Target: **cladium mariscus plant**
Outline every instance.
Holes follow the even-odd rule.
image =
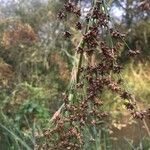
[[[106,141],[105,143],[101,140],[107,133],[109,118],[112,112],[106,112],[103,106],[105,102],[102,96],[103,93],[111,92],[116,95],[118,95],[122,99],[122,103],[135,119],[140,119],[144,121],[144,117],[150,114],[150,110],[139,110],[134,97],[124,86],[124,82],[121,73],[122,68],[120,59],[122,47],[125,41],[125,35],[116,30],[112,25],[111,18],[108,13],[108,7],[105,0],[93,0],[91,3],[91,8],[84,18],[84,22],[82,21],[83,19],[81,8],[75,4],[71,1],[66,2],[63,8],[58,13],[58,19],[64,21],[68,19],[70,15],[73,15],[77,21],[75,27],[82,35],[80,42],[75,50],[75,60],[70,83],[66,92],[62,94],[63,100],[63,104],[60,108],[54,115],[50,121],[49,127],[44,130],[43,134],[39,134],[36,136],[37,140],[37,144],[35,149],[64,150],[87,150],[91,150],[108,149]],[[129,49],[127,55],[132,59],[140,52],[137,50],[132,50],[126,45]],[[62,36],[67,40],[72,36],[72,32],[65,30]],[[149,134],[149,130],[147,127],[147,131]]]

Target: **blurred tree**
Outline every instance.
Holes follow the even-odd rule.
[[[113,0],[112,5],[113,6],[114,6],[121,9],[123,14],[123,23],[125,24],[128,29],[135,23],[136,23],[142,19],[146,19],[145,20],[149,18],[150,11],[150,7],[148,1],[145,1],[147,0],[141,2],[141,0]]]
[[[9,0],[1,5],[2,8],[1,11],[3,17],[0,20],[0,40],[1,38],[0,47],[0,59],[3,61],[0,63],[1,73],[0,71],[1,93],[0,91],[1,108],[9,118],[18,116],[18,115],[23,114],[24,108],[21,107],[24,102],[27,106],[37,99],[41,99],[40,103],[38,107],[41,106],[41,112],[46,107],[51,114],[57,107],[61,101],[58,100],[61,94],[64,90],[68,82],[69,76],[69,65],[71,69],[72,64],[70,61],[70,59],[63,50],[67,51],[69,55],[70,51],[72,45],[70,40],[70,44],[65,43],[63,39],[60,35],[62,32],[65,26],[70,26],[59,22],[57,19],[57,14],[58,8],[62,6],[62,2],[54,1],[30,0],[28,1],[24,0],[20,0],[16,1]],[[30,99],[28,99],[21,94],[21,102],[18,103],[18,94],[16,91],[18,91],[18,87],[27,83],[34,90],[38,87],[42,91],[44,91],[43,96],[41,93],[41,97],[45,96],[45,99],[39,97],[35,99],[34,94],[31,93]],[[24,89],[22,87],[19,92],[20,93],[24,93]],[[29,114],[35,113],[32,110]],[[16,110],[20,110],[19,114]],[[38,114],[37,119],[40,119],[39,116]]]
[[[120,9],[121,10],[120,13],[122,13],[122,20],[120,23],[119,27],[125,31],[126,31],[127,35],[127,39],[126,41],[130,48],[133,49],[139,49],[141,52],[140,61],[143,57],[144,56],[145,58],[149,58],[150,51],[149,47],[150,43],[149,37],[150,33],[149,31],[150,25],[149,23],[150,19],[150,5],[148,1],[146,0],[140,1],[142,0],[113,0],[112,3],[112,7],[116,7]],[[123,53],[124,60],[126,60],[126,52],[128,48],[125,45],[125,50]],[[114,23],[118,24],[117,22]]]

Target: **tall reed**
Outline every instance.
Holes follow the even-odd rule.
[[[143,111],[139,111],[135,102],[134,96],[124,88],[123,84],[123,80],[120,73],[122,69],[119,59],[121,54],[120,48],[121,49],[124,39],[125,35],[114,29],[110,27],[111,20],[108,11],[108,7],[105,0],[92,0],[91,4],[91,8],[89,12],[84,19],[84,24],[80,18],[82,14],[80,8],[70,1],[66,2],[63,9],[58,14],[58,19],[62,20],[66,18],[71,15],[76,16],[77,20],[75,27],[80,32],[82,32],[82,37],[80,42],[75,50],[75,56],[77,59],[74,64],[72,75],[69,88],[63,96],[63,104],[60,108],[55,114],[51,120],[51,127],[45,130],[43,136],[38,138],[47,138],[38,148],[57,150],[61,150],[70,149],[72,150],[87,149],[91,150],[108,149],[107,144],[107,140],[103,143],[101,136],[106,139],[106,133],[104,136],[101,131],[104,131],[105,123],[107,121],[108,117],[111,112],[106,112],[103,108],[103,104],[105,102],[102,96],[102,92],[110,91],[115,94],[119,95],[122,99],[124,105],[134,118],[143,119],[145,115],[149,114],[149,110]],[[128,56],[133,57],[140,52],[137,50],[132,50],[129,48]],[[64,31],[64,35],[63,35],[65,39],[71,38],[72,34],[70,31]]]

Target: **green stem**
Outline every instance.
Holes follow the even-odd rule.
[[[77,70],[77,79],[76,77],[77,84],[79,82],[80,74],[80,69],[82,65],[83,56],[83,52],[82,52],[79,57],[79,60]],[[92,8],[91,15],[93,12],[94,8],[97,1],[98,0],[93,0],[92,4]],[[85,34],[88,32],[90,21],[88,21],[85,31]],[[81,48],[84,48],[85,44],[85,43],[83,40],[81,43]],[[91,16],[90,19],[88,20],[91,20]]]
[[[80,70],[82,63],[83,55],[83,51],[80,55],[79,60],[78,67],[77,76],[77,80],[76,78],[78,84],[80,75]]]

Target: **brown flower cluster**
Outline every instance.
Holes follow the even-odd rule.
[[[69,1],[70,2],[65,3],[63,9],[60,11],[59,12],[57,15],[57,18],[61,20],[65,19],[66,18],[68,14],[72,14],[76,16],[78,19],[81,15],[81,11],[79,7],[78,7],[73,3]],[[76,29],[81,30],[82,29],[82,25],[80,21],[77,21],[75,25]],[[64,37],[66,38],[70,38],[71,37],[71,33],[69,31],[65,31],[64,33]]]
[[[64,4],[64,8],[58,13],[57,18],[60,19],[64,19],[67,15],[69,13],[75,14],[78,18],[79,17],[81,16],[81,12],[80,8],[78,8],[75,4],[71,2],[68,2]]]
[[[119,95],[122,99],[126,108],[130,111],[134,118],[138,118],[143,119],[146,114],[149,114],[148,111],[137,111],[137,107],[135,103],[131,94],[124,90],[120,84],[122,81],[121,77],[118,82],[111,74],[120,74],[122,67],[119,63],[118,58],[118,46],[120,42],[120,39],[124,38],[124,34],[123,34],[118,31],[109,28],[109,16],[102,10],[100,6],[104,7],[103,6],[103,1],[99,2],[94,5],[90,12],[85,19],[85,21],[87,24],[85,28],[80,22],[75,23],[78,30],[86,29],[81,42],[77,49],[77,53],[81,56],[84,54],[91,57],[95,55],[97,59],[93,65],[92,59],[85,60],[86,66],[81,65],[78,69],[77,77],[80,72],[79,81],[71,92],[72,97],[70,100],[70,93],[64,95],[63,102],[64,100],[64,111],[62,115],[58,115],[55,119],[55,127],[51,130],[46,130],[44,135],[48,137],[48,139],[53,139],[51,146],[50,144],[51,149],[60,150],[68,149],[69,150],[78,150],[83,148],[84,142],[84,136],[83,132],[85,128],[89,127],[90,129],[94,128],[99,129],[102,122],[108,115],[108,113],[103,111],[102,108],[104,102],[101,96],[104,91],[109,90]],[[64,10],[58,13],[58,18],[62,19],[69,13],[75,14],[79,17],[81,14],[80,9],[76,7],[73,3],[67,2],[64,6]],[[104,36],[102,39],[102,32],[104,32],[110,36],[112,40],[108,42]],[[130,50],[129,52],[129,56],[135,56],[139,52]],[[65,37],[68,38],[72,35],[68,30],[64,34]],[[112,46],[112,42],[114,38],[115,41]]]

